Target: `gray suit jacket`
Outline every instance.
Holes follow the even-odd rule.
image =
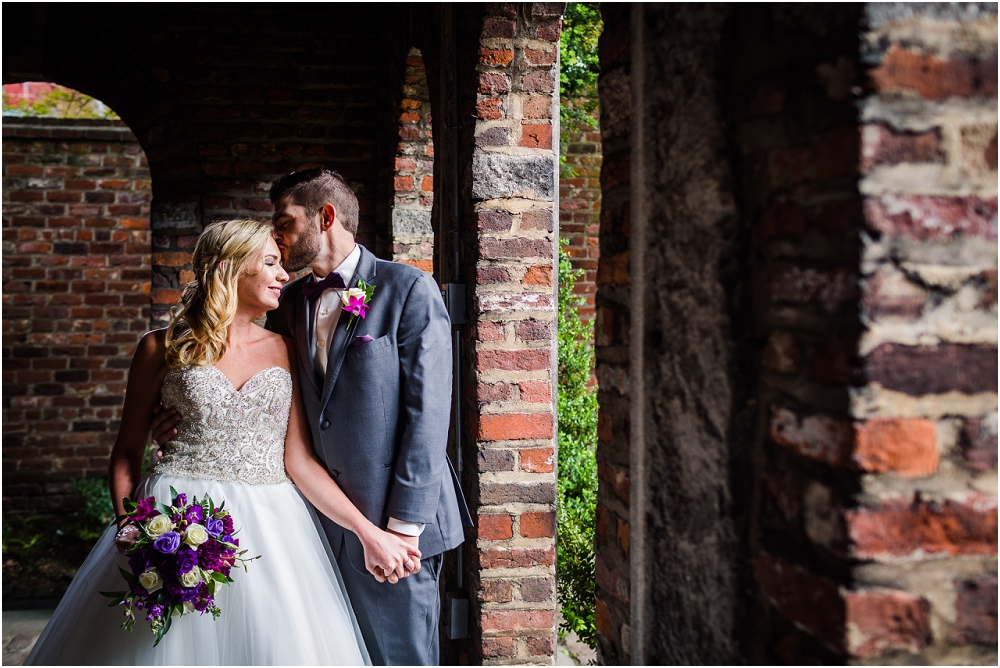
[[[457,476],[446,453],[452,393],[451,324],[434,279],[410,265],[379,260],[363,247],[359,264],[348,286],[355,287],[360,277],[375,288],[367,316],[347,325],[348,313],[341,313],[330,348],[325,383],[318,376],[309,346],[311,311],[300,289],[305,277],[285,286],[278,308],[268,314],[267,325],[270,330],[292,337],[296,343],[300,386],[316,453],[351,501],[371,522],[384,529],[389,517],[426,524],[420,539],[420,551],[425,558],[459,546],[464,537],[463,527],[472,525]],[[322,521],[336,555],[343,540],[354,567],[364,571],[363,550],[355,535],[323,517]]]

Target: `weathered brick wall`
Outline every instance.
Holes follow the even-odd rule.
[[[605,5],[601,85],[603,147],[601,243],[597,303],[598,380],[600,385],[597,616],[602,661],[616,663],[732,651],[754,663],[877,662],[996,663],[996,209],[996,6],[761,6],[656,8],[626,10]],[[676,98],[663,92],[711,62],[723,75],[710,101],[711,73]],[[710,544],[730,541],[736,557],[725,572],[710,557]],[[720,171],[685,180],[704,166],[697,157],[714,145]],[[735,534],[718,533],[699,547],[684,540],[730,521]],[[704,611],[698,601],[712,590],[712,622],[688,628]],[[700,492],[728,477],[714,508]],[[727,404],[701,391],[708,381],[731,396]],[[669,570],[692,554],[704,554],[682,573]],[[732,584],[758,593],[756,600],[732,595]],[[689,124],[701,98],[703,124]],[[728,475],[717,466],[728,448]],[[717,143],[721,127],[731,154]],[[689,338],[700,331],[711,348]]]
[[[51,511],[78,500],[69,483],[72,478],[105,476],[124,397],[126,374],[136,343],[150,325],[150,179],[146,159],[136,139],[123,123],[114,121],[3,118],[3,500],[5,511]]]
[[[630,12],[628,5],[603,4],[601,9],[605,28],[599,43],[601,72],[599,82],[603,160],[600,172],[599,260],[596,275],[596,317],[595,336],[599,410],[597,455],[599,480],[596,520],[596,620],[600,658],[604,664],[631,664],[630,619],[630,555],[631,539],[630,510],[630,389],[629,385],[630,287],[630,251],[629,246],[630,212],[631,112],[629,36]]]
[[[403,88],[403,96],[398,113],[398,144],[395,157],[394,196],[392,215],[392,259],[416,266],[429,273],[434,271],[434,232],[432,227],[434,152],[430,96],[422,53],[414,47],[407,54]]]
[[[555,648],[555,448],[554,381],[555,310],[554,287],[557,154],[553,139],[557,92],[561,4],[489,4],[482,11],[474,96],[464,100],[476,122],[469,127],[475,147],[466,166],[472,210],[465,211],[469,274],[472,323],[465,330],[472,371],[467,404],[473,475],[471,490],[477,527],[470,573],[476,655],[470,659],[488,664],[552,664]]]
[[[561,239],[567,241],[566,249],[574,269],[583,270],[584,274],[575,285],[574,292],[584,297],[585,302],[577,309],[582,319],[593,320],[596,314],[596,279],[599,255],[599,232],[601,209],[601,196],[600,175],[602,156],[601,134],[599,129],[583,126],[571,130],[564,151],[566,169],[560,179],[559,214],[560,221],[559,230]],[[574,101],[564,101],[560,104],[572,104]]]

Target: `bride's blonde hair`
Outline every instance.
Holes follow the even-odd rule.
[[[262,257],[263,246],[272,235],[273,228],[270,223],[246,219],[238,219],[213,223],[206,227],[196,243],[192,258],[195,279],[185,285],[179,304],[171,310],[171,319],[166,331],[166,361],[170,368],[192,365],[213,365],[225,354],[229,328],[235,318],[238,304],[237,290],[238,280],[245,274],[253,274],[252,263]]]

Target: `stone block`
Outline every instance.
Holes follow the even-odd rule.
[[[398,237],[433,237],[432,215],[431,211],[424,209],[410,209],[398,207],[394,207],[392,211],[392,218],[393,236]]]
[[[477,198],[484,199],[519,197],[552,201],[555,194],[555,161],[553,156],[515,156],[478,152],[473,159],[473,172],[475,176],[472,189],[472,195]]]

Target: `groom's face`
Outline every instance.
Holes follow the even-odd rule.
[[[276,202],[272,220],[274,227],[274,239],[280,252],[285,270],[289,272],[296,272],[310,265],[320,252],[322,247],[320,214],[310,215],[305,208],[295,203],[290,196],[284,196]]]

